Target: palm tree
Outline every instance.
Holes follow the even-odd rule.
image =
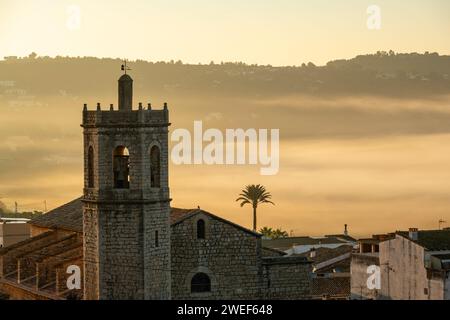
[[[277,229],[273,229],[269,227],[264,227],[259,230],[259,232],[265,237],[274,240],[284,238],[288,238],[289,236],[289,234],[285,231],[279,228]]]
[[[271,239],[273,234],[273,229],[269,227],[264,227],[259,230],[259,233],[263,235],[264,237],[269,238]]]
[[[289,235],[286,231],[279,229],[277,229],[273,231],[272,235],[272,239],[278,239],[285,238],[289,237]]]
[[[236,202],[241,202],[240,205],[242,207],[247,204],[251,204],[253,208],[253,229],[256,233],[257,227],[257,215],[256,213],[258,205],[262,203],[269,203],[275,205],[272,201],[268,200],[272,197],[270,193],[266,191],[265,186],[259,185],[247,185],[236,200]]]

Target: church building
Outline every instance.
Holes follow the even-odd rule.
[[[167,104],[160,110],[153,110],[150,104],[145,108],[141,103],[133,110],[133,79],[125,72],[118,81],[118,109],[111,105],[108,110],[102,110],[101,105],[91,112],[85,104],[82,116],[84,147],[84,183],[83,196],[30,221],[31,237],[25,241],[0,249],[0,291],[14,299],[83,299],[87,300],[116,299],[309,299],[311,295],[311,263],[307,258],[299,256],[286,256],[283,252],[263,247],[261,235],[201,209],[179,209],[170,207],[168,134],[170,124]],[[77,274],[80,278],[77,285]]]

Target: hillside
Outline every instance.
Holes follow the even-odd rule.
[[[358,56],[352,59],[331,61],[326,66],[316,66],[310,63],[295,67],[278,67],[255,65],[247,65],[243,63],[227,63],[203,65],[191,65],[180,62],[151,62],[139,60],[130,62],[133,76],[139,88],[150,88],[155,92],[170,92],[178,94],[202,94],[246,96],[272,96],[301,94],[316,95],[376,95],[406,97],[416,97],[450,93],[450,56],[441,56],[436,53],[416,54],[400,54],[379,52],[371,55]],[[9,100],[14,97],[30,95],[88,95],[93,92],[109,94],[112,86],[111,79],[116,79],[122,62],[118,59],[101,59],[90,57],[73,58],[67,57],[40,57],[33,54],[26,58],[6,57],[0,64],[0,98]]]

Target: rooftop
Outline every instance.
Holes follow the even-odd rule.
[[[354,238],[348,235],[344,234],[336,234],[332,235],[325,235],[325,237],[336,238],[351,242],[357,242],[357,239]]]
[[[81,233],[83,230],[83,203],[81,197],[52,210],[45,214],[35,218],[29,222],[31,225],[48,228],[57,229],[64,229]],[[225,219],[203,210],[199,209],[189,209],[171,208],[170,219],[171,225],[175,225],[188,218],[199,213],[204,214],[240,229],[245,232],[250,233],[259,237],[261,235]]]
[[[450,230],[425,230],[423,231],[418,231],[418,240],[410,240],[430,251],[435,251],[450,250]],[[398,231],[397,234],[404,237],[409,239],[409,231]]]
[[[313,297],[318,298],[324,297],[339,298],[349,298],[350,296],[351,286],[350,281],[350,277],[336,277],[334,278],[313,278],[312,283],[312,293]]]
[[[316,254],[314,258],[311,258],[315,264],[321,263],[341,256],[352,252],[352,246],[343,245],[336,248],[319,248],[315,249]],[[310,255],[311,250],[309,251],[298,255],[300,256],[309,257]]]
[[[434,254],[433,256],[441,260],[450,260],[450,254]]]
[[[127,74],[123,74],[119,79],[119,81],[133,81],[133,80],[130,75]]]
[[[280,250],[288,250],[294,246],[311,245],[315,245],[338,244],[348,244],[348,242],[339,239],[335,237],[331,237],[315,238],[307,236],[303,237],[293,237],[285,238],[270,240],[263,240],[263,246],[270,248],[274,248]]]
[[[30,221],[30,224],[41,227],[52,228],[58,228],[72,231],[81,232],[83,231],[83,214],[81,197],[52,210],[45,214],[38,217],[34,218]]]

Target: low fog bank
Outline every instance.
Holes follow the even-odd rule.
[[[377,96],[321,98],[297,95],[278,96],[270,99],[241,97],[226,98],[208,94],[195,96],[172,95],[167,99],[157,96],[152,98],[156,109],[165,101],[169,102],[172,123],[171,132],[178,127],[192,130],[194,120],[202,120],[204,128],[280,128],[280,173],[272,177],[261,177],[258,166],[170,166],[171,189],[174,206],[193,208],[200,206],[246,226],[251,226],[251,212],[240,208],[234,201],[241,188],[248,183],[264,183],[272,193],[277,206],[260,207],[260,225],[280,227],[299,235],[306,234],[316,235],[340,232],[344,223],[348,223],[356,235],[362,236],[416,226],[423,228],[436,228],[438,219],[450,220],[450,198],[450,151],[445,146],[450,144],[450,131],[449,98],[415,99],[382,98]],[[27,210],[41,210],[45,199],[50,209],[78,197],[82,191],[82,131],[80,127],[82,104],[87,101],[92,107],[98,101],[105,105],[116,101],[115,95],[102,95],[90,97],[88,101],[78,97],[61,95],[57,96],[40,96],[14,104],[1,99],[0,110],[0,165],[0,198],[11,209],[16,201]],[[135,101],[146,100],[141,91]]]

